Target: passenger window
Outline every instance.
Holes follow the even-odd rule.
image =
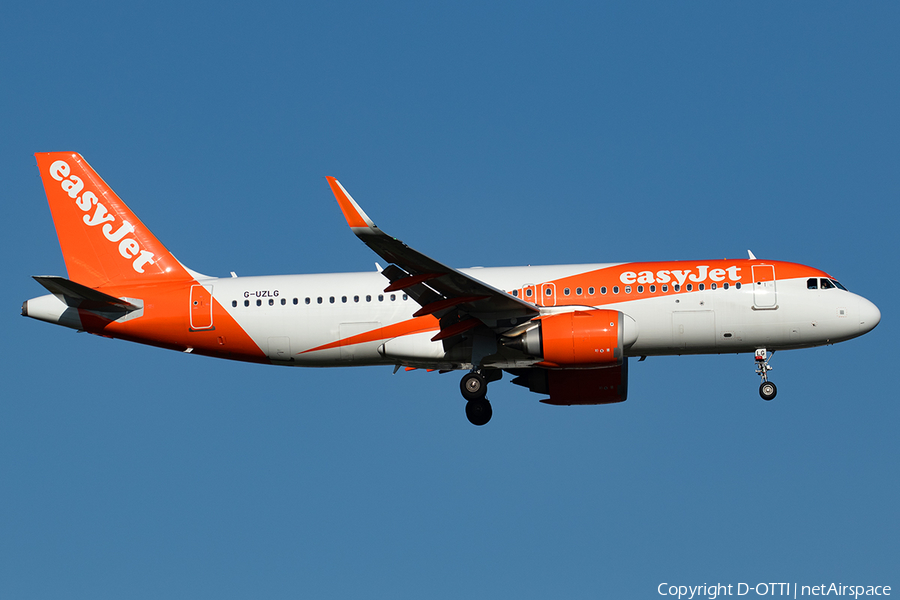
[[[295,297],[294,299],[293,297],[293,303],[294,305],[298,305],[299,301],[299,299]],[[307,297],[306,301],[307,305],[309,303],[309,299]]]
[[[305,304],[309,305],[311,303],[311,299],[308,297],[306,297],[305,300]]]
[[[595,293],[595,288],[593,287],[589,287],[588,292],[589,295],[594,295]]]
[[[644,286],[642,285],[638,285],[637,288],[637,292],[639,293],[643,293],[644,289]]]
[[[655,293],[656,291],[656,287],[655,285],[651,285],[649,289],[649,290],[651,293]]]
[[[606,295],[607,293],[607,288],[604,286],[600,288],[601,295]]]
[[[661,288],[661,291],[665,293],[666,292],[668,291],[668,285],[663,284]]]
[[[342,303],[346,303],[347,301],[347,296],[342,296]]]
[[[811,278],[807,280],[807,288],[811,290],[819,289],[818,288],[818,279],[816,278]]]
[[[741,289],[742,287],[742,286],[741,282],[737,282],[735,285],[736,290],[737,289]]]
[[[357,303],[360,301],[360,297],[357,295],[355,295],[354,298],[354,302]]]
[[[552,295],[552,289],[548,287],[548,288],[545,289],[545,295],[548,296],[548,297]]]
[[[728,284],[727,282],[723,284],[723,289],[729,289],[729,282]]]
[[[692,291],[693,287],[692,284],[687,284],[686,289],[686,291]]]
[[[569,296],[570,294],[570,288],[564,288],[564,290],[563,292],[565,296]]]
[[[407,294],[403,294],[402,296],[402,300],[405,301],[409,300],[408,299],[408,295]]]
[[[335,297],[331,296],[333,297],[329,297],[329,302],[333,304],[335,303]]]
[[[366,302],[371,302],[372,298],[372,296],[370,295],[366,295]]]
[[[698,287],[699,290],[701,291],[705,289],[705,284],[701,283],[700,283]]]
[[[244,302],[244,306],[247,307],[249,307],[250,303],[249,300],[245,300]]]
[[[281,305],[286,305],[286,300],[287,299],[283,298],[281,300]]]
[[[257,299],[256,304],[257,306],[261,306],[262,305],[262,301],[261,299]]]
[[[396,299],[396,295],[395,294],[391,294],[390,296],[390,300],[393,301],[397,300]]]
[[[630,294],[632,290],[631,286],[627,286],[624,288],[624,292],[627,294]]]
[[[618,294],[619,292],[619,288],[618,286],[614,286],[613,288],[613,292],[614,294]]]
[[[527,297],[531,297],[532,295],[532,291],[531,289],[527,289],[525,293]]]
[[[237,307],[237,302],[235,299],[232,303],[233,308],[234,307]]]
[[[323,302],[323,298],[322,297],[318,297],[317,299],[317,303],[320,304],[324,303]]]
[[[379,294],[378,297],[378,301],[381,302],[385,299],[384,298],[383,294]]]
[[[712,283],[710,287],[711,287],[712,290],[716,290],[717,289],[717,285],[716,283]]]
[[[583,294],[583,290],[581,287],[577,287],[579,288],[576,288],[576,295],[580,296]]]
[[[831,282],[830,280],[824,278],[820,280],[821,289],[832,289],[835,287]]]
[[[673,286],[673,290],[676,292],[679,292],[681,286],[678,284],[674,284]]]
[[[513,290],[512,294],[514,297],[518,297],[518,290]]]

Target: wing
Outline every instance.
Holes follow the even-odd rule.
[[[352,231],[368,246],[390,264],[381,272],[390,282],[384,292],[404,291],[422,307],[413,316],[433,315],[441,320],[441,332],[435,336],[434,341],[455,337],[483,324],[497,332],[505,331],[539,315],[539,311],[535,306],[451,267],[445,265],[413,249],[379,229],[334,177],[326,177]]]

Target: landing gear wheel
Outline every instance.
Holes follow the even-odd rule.
[[[481,374],[474,372],[470,372],[463,377],[460,383],[461,392],[464,398],[468,401],[481,401],[485,398],[487,390],[487,383],[485,379]]]
[[[762,399],[766,401],[770,401],[776,396],[777,390],[776,385],[768,380],[768,372],[773,368],[768,364],[771,357],[767,352],[765,348],[761,348],[756,350],[755,354],[756,372],[761,378],[761,384],[759,388],[759,393]],[[773,350],[772,355],[775,355]]]
[[[473,425],[480,426],[484,425],[489,422],[492,416],[492,408],[490,402],[486,400],[472,400],[467,402],[465,411],[468,419]]]

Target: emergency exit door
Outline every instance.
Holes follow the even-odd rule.
[[[213,329],[212,302],[212,294],[213,286],[195,285],[191,286],[190,303],[190,331],[196,331]]]

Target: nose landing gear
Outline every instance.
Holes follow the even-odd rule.
[[[772,368],[768,363],[772,356],[767,356],[767,352],[765,348],[756,350],[755,354],[756,368],[756,373],[760,376],[762,381],[759,389],[759,393],[762,399],[768,401],[773,400],[777,393],[777,388],[775,384],[769,381],[767,374]]]

